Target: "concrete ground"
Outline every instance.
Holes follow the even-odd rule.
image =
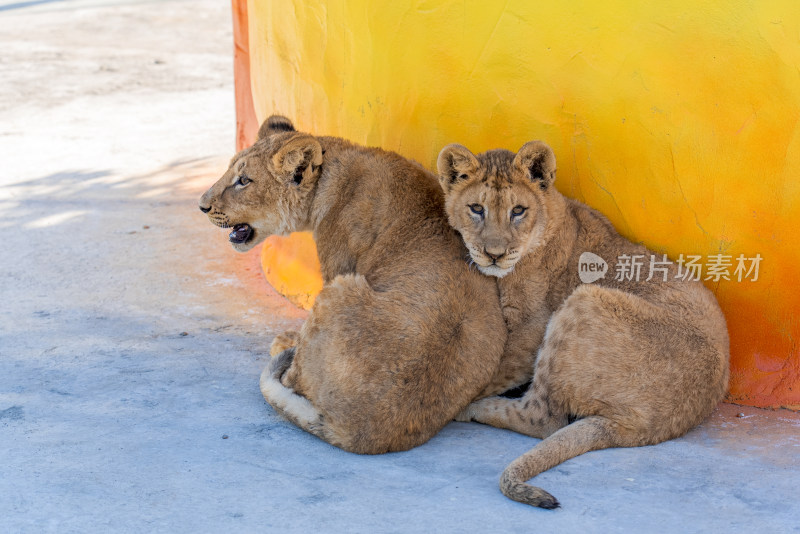
[[[500,495],[496,481],[505,466],[538,440],[475,424],[452,423],[428,443],[412,451],[373,457],[348,454],[304,433],[277,416],[261,397],[257,383],[273,335],[300,324],[305,316],[263,283],[256,254],[238,255],[228,246],[225,232],[211,226],[195,206],[200,193],[220,175],[233,151],[234,127],[229,2],[222,0],[162,1],[76,0],[0,1],[0,384],[0,532],[603,532],[800,532],[800,414],[722,405],[710,420],[683,438],[652,447],[592,452],[563,464],[535,479],[562,502],[562,510],[544,511],[515,503]]]

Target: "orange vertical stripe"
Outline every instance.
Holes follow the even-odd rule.
[[[240,150],[250,145],[255,141],[258,129],[258,123],[253,104],[251,88],[247,0],[232,0],[234,45],[234,75],[237,125],[236,132],[236,151]]]

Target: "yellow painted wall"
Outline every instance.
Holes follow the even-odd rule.
[[[259,121],[275,111],[288,115],[303,130],[346,137],[357,142],[395,150],[432,168],[442,146],[458,141],[476,152],[498,147],[516,150],[529,139],[543,139],[553,146],[558,160],[557,188],[605,213],[624,235],[677,258],[681,254],[762,256],[758,281],[706,283],[717,295],[728,319],[732,344],[731,400],[761,406],[800,407],[800,249],[796,235],[800,218],[800,4],[797,0],[758,1],[586,2],[386,1],[252,0],[248,2],[252,94]]]

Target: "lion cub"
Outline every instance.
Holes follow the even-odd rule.
[[[511,499],[548,509],[560,506],[551,494],[524,481],[570,458],[595,449],[654,444],[683,435],[709,415],[727,390],[729,345],[725,319],[713,295],[698,281],[685,281],[677,265],[620,236],[605,217],[581,203],[564,197],[553,186],[557,168],[552,148],[537,140],[525,144],[517,154],[504,150],[492,150],[476,156],[460,144],[445,147],[439,155],[438,166],[449,222],[459,231],[479,271],[496,278],[509,337],[500,369],[486,392],[499,392],[524,382],[533,374],[533,383],[522,399],[486,398],[473,403],[457,417],[527,434],[544,440],[508,466],[500,479],[501,491]],[[581,283],[579,273],[580,256],[589,251],[608,262],[608,273],[593,283]],[[640,277],[615,275],[632,259],[656,261],[657,271],[642,270]]]
[[[289,119],[273,115],[261,126],[256,144],[234,156],[224,176],[201,197],[200,207],[215,225],[232,229],[229,238],[236,250],[245,252],[271,235],[310,230],[314,234],[325,284],[300,332],[289,332],[275,338],[271,351],[274,358],[261,376],[261,390],[266,400],[292,422],[332,444],[352,452],[373,454],[408,449],[427,441],[485,388],[498,367],[506,337],[495,283],[466,266],[462,241],[445,220],[443,195],[433,174],[392,152],[359,146],[335,137],[317,137],[296,131]]]

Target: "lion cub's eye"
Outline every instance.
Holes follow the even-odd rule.
[[[475,203],[477,204],[473,204],[469,205],[469,207],[472,212],[473,213],[477,215],[483,216],[484,212],[484,207],[479,204]]]
[[[514,207],[511,211],[511,218],[514,219],[514,218],[522,216],[527,210],[527,208],[518,205]]]
[[[242,174],[243,175],[240,175],[236,183],[237,185],[244,186],[249,184],[252,180],[249,179],[246,175]]]

